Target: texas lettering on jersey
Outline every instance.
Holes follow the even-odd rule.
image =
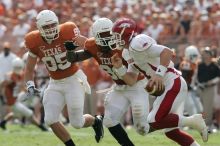
[[[44,56],[52,56],[57,55],[61,53],[62,53],[62,51],[61,44],[58,45],[57,45],[53,48],[45,49],[45,46],[41,46],[39,47],[40,49],[44,54]]]

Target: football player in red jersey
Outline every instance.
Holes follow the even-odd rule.
[[[59,116],[65,105],[67,105],[67,108],[71,125],[75,128],[79,128],[92,126],[95,132],[95,138],[98,143],[103,136],[102,116],[98,116],[94,117],[88,114],[83,115],[84,96],[85,92],[90,93],[90,88],[85,75],[79,68],[77,64],[68,62],[66,58],[66,50],[63,43],[68,40],[69,41],[75,41],[78,45],[83,46],[86,38],[80,35],[80,32],[77,26],[72,22],[67,22],[59,25],[58,19],[55,13],[49,10],[43,10],[38,14],[36,18],[36,22],[38,30],[28,33],[25,37],[25,44],[29,52],[27,61],[25,74],[25,78],[27,89],[29,94],[34,94],[38,92],[34,85],[33,78],[34,68],[36,64],[38,58],[43,61],[46,66],[50,76],[50,81],[48,86],[44,93],[43,102],[44,109],[45,115],[45,123],[49,125],[53,131],[56,136],[67,146],[76,146],[71,138],[69,133],[59,121]]]
[[[18,100],[26,96],[25,93],[24,86],[23,81],[24,83],[24,71],[23,73],[24,66],[24,62],[19,58],[14,58],[16,59],[12,60],[12,71],[7,73],[4,79],[3,80],[0,84],[1,88],[3,89],[3,93],[6,98],[6,105],[7,113],[4,117],[4,118],[0,123],[0,127],[5,130],[6,130],[6,124],[12,117],[13,119],[14,112],[19,113],[23,116],[24,116],[30,119],[32,123],[38,127],[43,131],[47,131],[47,129],[44,125],[39,122],[31,109],[30,109],[25,105],[21,102]]]
[[[136,31],[136,24],[133,20],[125,18],[121,18],[115,22],[113,27],[112,32],[115,37],[117,44],[117,49],[122,49],[127,48],[128,51],[133,60],[133,65],[141,72],[146,76],[150,76],[151,84],[156,85],[158,90],[162,89],[163,85],[165,85],[165,92],[161,96],[157,96],[156,100],[154,102],[153,107],[149,114],[148,119],[150,126],[156,130],[165,129],[165,133],[167,137],[181,145],[188,146],[199,146],[199,144],[190,136],[179,129],[179,127],[184,126],[188,126],[193,128],[197,130],[201,133],[203,141],[207,142],[208,138],[208,133],[207,128],[201,114],[193,115],[189,117],[182,116],[184,100],[187,95],[187,86],[185,81],[178,71],[174,68],[174,64],[171,60],[173,53],[170,49],[162,45],[157,44],[155,40],[148,36],[143,34],[134,35]],[[135,83],[134,77],[129,75],[123,65],[121,58],[117,56],[112,56],[112,62],[117,72],[119,72],[124,81],[131,85]]]
[[[120,145],[125,146],[132,146],[134,145],[129,138],[127,134],[120,124],[120,120],[125,113],[129,107],[131,107],[133,116],[134,126],[136,130],[139,134],[144,135],[149,132],[149,126],[147,123],[147,118],[149,110],[148,95],[144,88],[146,84],[146,80],[142,73],[137,73],[137,78],[138,82],[132,86],[127,85],[118,74],[114,71],[113,66],[111,60],[112,55],[117,54],[122,58],[124,55],[123,64],[128,67],[127,61],[129,63],[130,59],[128,52],[114,49],[115,48],[115,44],[111,34],[111,30],[113,25],[113,22],[107,18],[100,18],[94,22],[92,26],[93,37],[88,39],[85,43],[85,50],[74,51],[75,45],[71,42],[66,42],[65,45],[67,50],[67,59],[71,62],[82,61],[93,56],[99,64],[101,68],[107,72],[111,77],[115,83],[112,88],[107,94],[105,100],[105,110],[103,123],[109,130],[113,137],[117,140]],[[132,66],[129,70],[135,71],[136,69]]]

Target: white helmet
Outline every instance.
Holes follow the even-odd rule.
[[[19,74],[23,71],[24,65],[24,64],[23,60],[17,57],[18,58],[13,59],[12,63],[13,71],[14,72],[17,74]]]
[[[54,12],[49,10],[44,10],[42,11],[37,15],[36,20],[37,27],[41,34],[44,38],[46,41],[50,42],[58,38],[59,36],[59,23],[58,18]]]
[[[190,61],[193,62],[195,62],[200,56],[200,54],[196,46],[191,45],[191,46],[186,47],[185,52],[185,58]]]
[[[112,32],[113,23],[110,19],[106,18],[100,18],[98,19],[93,23],[92,28],[92,33],[95,38],[96,44],[103,47],[109,47],[110,49],[114,49],[115,45],[114,47],[115,42],[113,38],[113,36],[111,32]]]

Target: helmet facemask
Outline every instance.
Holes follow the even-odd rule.
[[[114,34],[114,38],[116,43],[117,44],[116,49],[122,50],[125,46],[127,43],[127,46],[129,42],[130,42],[134,35],[134,31],[130,32],[132,33],[126,34],[125,31],[126,27],[124,27],[121,31],[120,33],[116,32],[112,33]]]
[[[191,54],[189,57],[190,61],[194,63],[198,60],[199,56],[196,54]]]
[[[96,37],[95,35],[96,44],[100,46],[103,52],[107,52],[111,50],[114,50],[116,46],[116,41],[115,43],[114,37],[111,33],[110,31],[105,31],[107,32],[103,32],[97,33]]]
[[[50,42],[58,38],[59,37],[59,33],[58,22],[54,22],[52,23],[51,23],[39,26],[38,28],[42,36],[42,38],[43,36],[45,40]]]

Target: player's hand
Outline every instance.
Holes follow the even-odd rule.
[[[111,58],[112,65],[116,68],[116,69],[121,67],[123,65],[122,60],[119,56],[117,52],[116,54],[114,54]]]
[[[31,96],[39,96],[41,92],[40,90],[32,86],[33,87],[29,87],[28,90],[28,94]]]
[[[78,47],[80,46],[76,45],[73,41],[66,41],[65,40],[64,45],[67,51],[73,51]]]
[[[163,77],[162,77],[159,75],[155,74],[151,77],[149,85],[151,86],[156,85],[158,91],[159,89],[160,91],[163,90],[164,86],[163,85]]]
[[[33,81],[28,81],[26,84],[27,89],[27,93],[25,98],[22,100],[27,100],[27,99],[32,97],[35,96],[40,96],[41,92],[39,89],[35,88],[35,85]]]

